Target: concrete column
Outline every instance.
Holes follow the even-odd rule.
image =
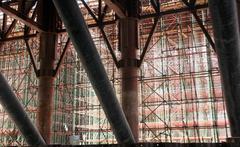
[[[138,140],[138,115],[139,117],[138,110],[138,77],[137,56],[137,45],[138,39],[137,35],[138,29],[138,22],[137,18],[132,17],[128,17],[124,19],[120,19],[120,48],[122,55],[120,63],[120,65],[122,80],[121,90],[122,94],[122,106],[128,122],[134,136],[136,143]]]
[[[44,26],[44,27],[49,31],[40,33],[40,61],[39,82],[39,87],[38,91],[39,105],[37,117],[37,125],[40,132],[47,144],[50,144],[51,140],[52,115],[53,106],[54,86],[54,79],[55,79],[53,75],[54,67],[55,55],[56,49],[55,51],[57,36],[55,32],[54,34],[56,23],[56,16],[55,9],[51,1],[42,1],[44,0],[40,1],[40,5],[38,17],[38,22]]]

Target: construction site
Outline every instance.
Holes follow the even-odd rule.
[[[198,143],[206,143],[211,144],[227,142],[235,143],[240,141],[240,6],[240,0],[234,0],[0,0],[0,146],[51,145],[83,145],[151,143],[177,143],[181,144]]]

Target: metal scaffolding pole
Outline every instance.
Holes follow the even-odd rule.
[[[237,9],[236,4],[236,0],[209,0],[209,5],[213,21],[214,35],[217,48],[217,52],[219,60],[219,65],[221,72],[224,89],[224,94],[225,94],[227,110],[230,124],[231,133],[232,137],[240,137],[240,85],[240,77],[239,79],[240,71],[240,39],[238,23]]]
[[[138,115],[139,117],[138,108],[138,70],[139,70],[137,62],[137,39],[138,39],[137,35],[138,25],[137,26],[138,20],[135,18],[126,18],[124,19],[120,19],[120,48],[122,55],[121,65],[120,66],[122,78],[122,85],[121,83],[122,91],[122,106],[128,122],[133,133],[134,137],[137,142],[138,139]]]
[[[76,1],[77,0],[52,0],[60,16],[64,23],[68,33],[76,50],[85,69],[88,75],[90,81],[109,121],[118,143],[134,143],[135,141],[131,131],[129,125],[117,99],[115,93],[102,63],[99,55],[92,39],[89,31],[81,12]]]
[[[31,121],[27,114],[24,110],[23,106],[22,106],[13,92],[5,79],[1,73],[0,74],[0,100],[1,104],[8,113],[12,120],[13,120],[20,131],[25,138],[28,144],[31,145],[46,145],[45,142],[40,134],[36,128]]]
[[[40,62],[39,83],[38,95],[39,101],[39,106],[37,118],[38,127],[40,132],[47,143],[50,144],[51,140],[52,116],[53,105],[54,87],[54,66],[55,56],[56,48],[55,50],[56,44],[57,36],[54,32],[56,28],[56,14],[55,9],[52,2],[50,1],[40,1],[40,4],[38,22],[41,24],[46,28],[48,32],[44,32],[40,33]]]

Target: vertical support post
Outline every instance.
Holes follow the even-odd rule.
[[[131,129],[136,142],[138,141],[139,128],[138,121],[139,121],[138,116],[139,116],[138,109],[138,69],[139,71],[138,64],[137,56],[138,40],[138,20],[136,16],[138,7],[137,3],[130,3],[133,10],[129,10],[129,15],[130,17],[123,18],[119,20],[120,26],[120,42],[121,58],[120,65],[122,80],[121,86],[122,98],[122,107],[128,122]]]
[[[57,35],[54,33],[56,28],[56,13],[52,1],[49,1],[41,0],[40,3],[39,11],[38,16],[38,22],[44,26],[48,31],[49,32],[44,32],[40,33],[40,61],[39,82],[38,96],[39,100],[39,106],[37,118],[37,125],[39,130],[46,142],[46,143],[50,144],[51,140],[51,136],[52,114],[53,107],[54,85],[54,71],[55,51]]]
[[[128,18],[124,19],[120,19],[120,31],[121,43],[120,41],[121,54],[122,58],[120,62],[121,75],[122,81],[121,85],[122,99],[122,106],[128,122],[133,134],[136,141],[138,140],[138,87],[138,76],[137,55],[137,24],[137,20],[134,18]]]
[[[216,50],[218,55],[219,63],[224,90],[224,94],[226,99],[226,104],[230,127],[232,137],[240,137],[240,79],[240,38],[237,9],[236,5],[236,0],[209,0],[209,6],[213,21],[213,26],[216,46]]]

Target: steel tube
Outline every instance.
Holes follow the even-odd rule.
[[[237,8],[238,12],[237,10],[238,14],[238,21],[239,31],[240,29],[240,0],[236,0],[237,4]]]
[[[216,45],[216,49],[218,57],[220,70],[224,89],[224,95],[225,95],[227,111],[230,124],[230,128],[232,137],[240,137],[240,39],[238,23],[237,9],[236,4],[236,0],[209,0],[209,6],[212,17],[215,40]]]
[[[39,57],[40,62],[39,77],[39,85],[38,90],[39,106],[37,116],[37,126],[41,134],[45,140],[47,144],[51,144],[52,132],[52,114],[54,106],[53,107],[54,101],[54,82],[55,80],[54,73],[56,49],[57,38],[56,29],[57,17],[57,13],[53,4],[52,1],[39,0],[38,5],[38,18],[37,20],[39,24],[40,24],[46,28],[47,32],[43,32],[39,33],[40,38]]]
[[[37,116],[37,126],[41,134],[45,140],[47,144],[51,144],[51,137],[52,119],[52,115],[54,100],[53,98],[54,94],[54,84],[55,78],[53,75],[55,56],[54,58],[55,50],[55,44],[56,36],[51,34],[40,33],[40,67],[38,91],[39,105]]]
[[[121,88],[122,102],[122,107],[133,134],[136,142],[138,141],[139,132],[138,129],[138,122],[139,124],[138,115],[139,117],[138,108],[138,70],[139,70],[137,62],[137,35],[138,27],[137,29],[138,24],[138,20],[135,18],[127,17],[129,18],[121,19],[119,21],[120,25],[120,47],[122,58],[121,60],[122,64],[120,65],[121,73],[121,77],[122,81],[121,84],[122,90]]]
[[[22,106],[13,92],[5,79],[1,73],[0,74],[0,102],[1,104],[7,112],[8,114],[14,122],[22,134],[25,138],[27,143],[30,145],[46,145],[45,142],[40,134],[36,128],[31,121],[27,114],[24,110],[23,106]]]
[[[126,118],[118,101],[112,86],[109,80],[106,72],[102,63],[99,55],[92,39],[90,33],[86,24],[76,1],[77,0],[52,0],[57,10],[60,17],[64,23],[68,33],[84,67],[91,83],[107,117],[114,133],[118,143],[134,143],[135,141]]]

